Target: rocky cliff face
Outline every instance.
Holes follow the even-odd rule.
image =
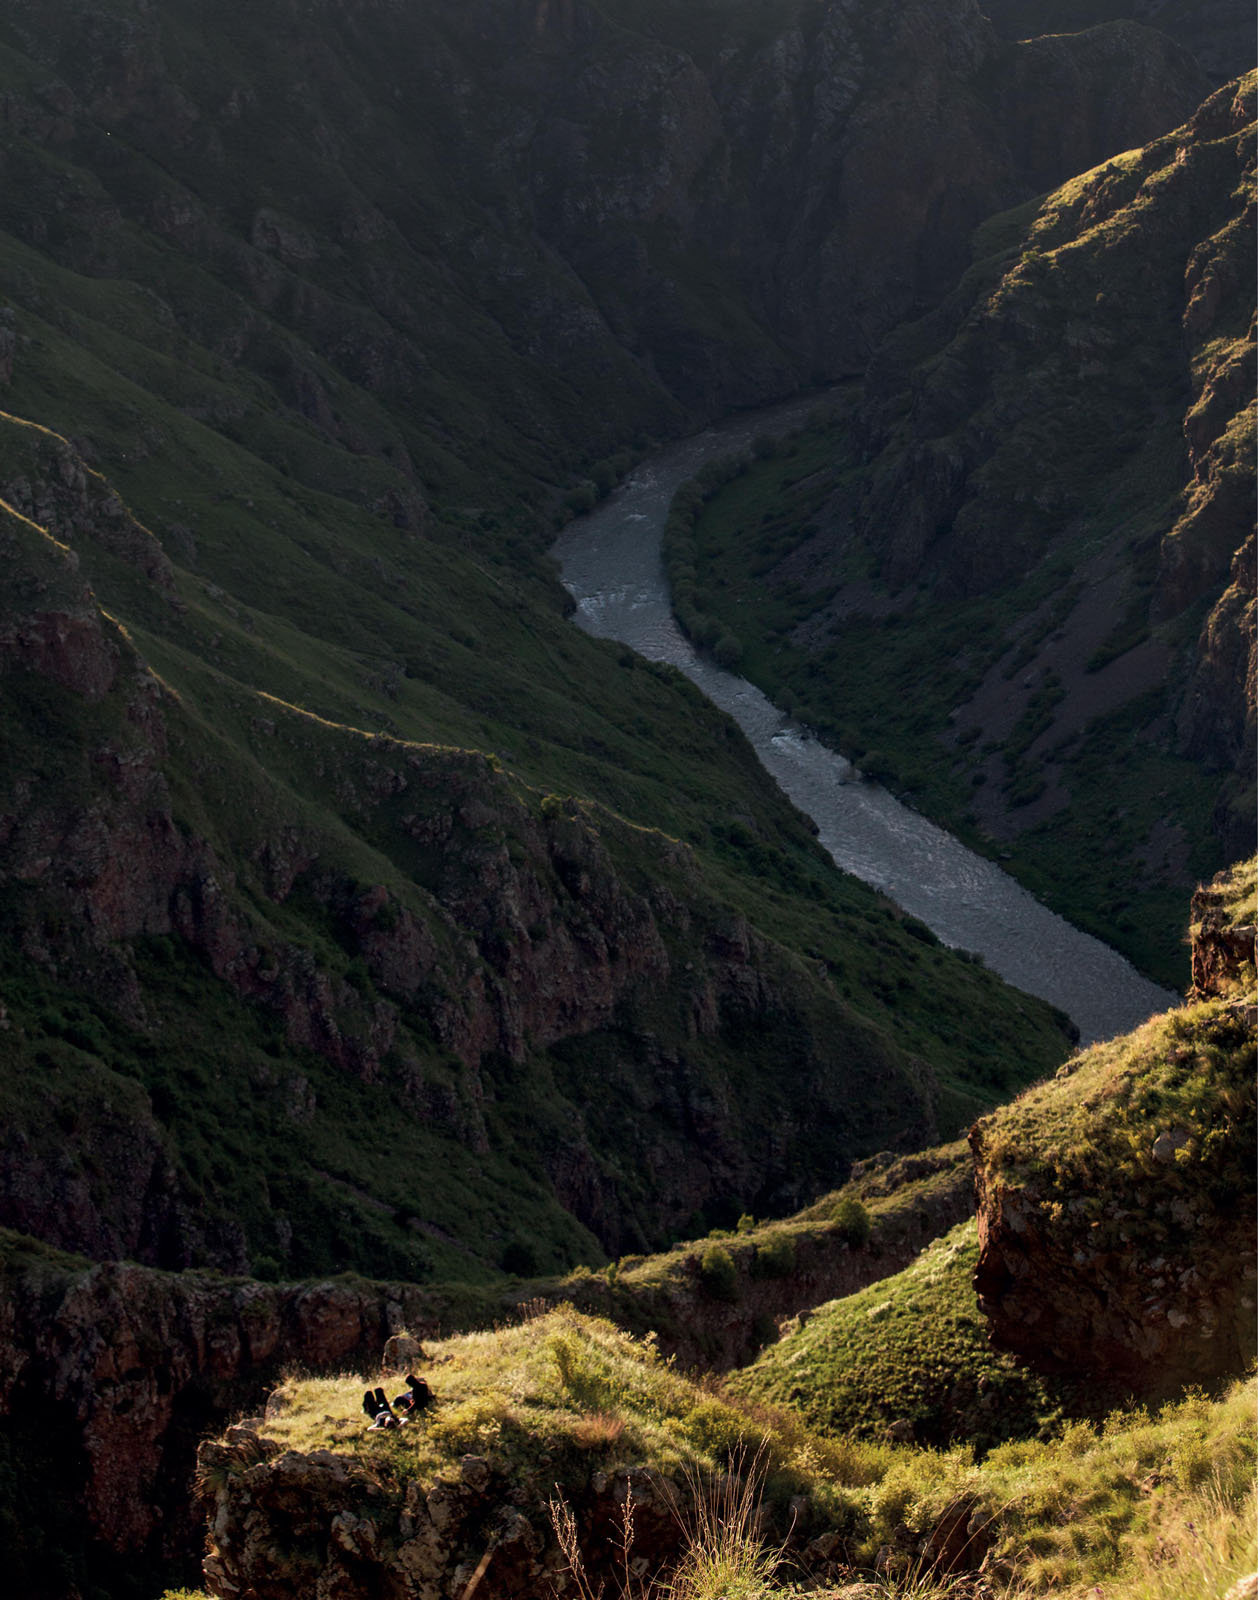
[[[192,1094],[158,1064],[179,1045],[168,1008],[194,1002],[238,1016],[256,1039],[235,1049],[263,1123],[275,1119],[281,1148],[324,1127],[322,1105],[354,1087],[362,1102],[343,1116],[369,1142],[377,1105],[411,1134],[432,1135],[477,1161],[519,1137],[545,1192],[616,1251],[726,1195],[799,1191],[814,1149],[819,1182],[887,1139],[879,1100],[894,1104],[894,1138],[920,1144],[935,1133],[930,1071],[853,1014],[824,981],[707,892],[692,852],[578,800],[537,796],[479,754],[366,736],[245,692],[228,697],[247,731],[242,747],[196,723],[83,585],[75,554],[13,510],[5,519],[6,559],[17,580],[6,592],[1,634],[11,725],[0,803],[0,860],[13,1022],[0,1040],[20,1093],[0,1146],[0,1218],[66,1249],[182,1267],[202,1260],[244,1271],[255,1254],[302,1262],[304,1228],[273,1195],[241,1214],[229,1162],[207,1195],[187,1162],[224,1089],[206,1081]],[[94,559],[122,559],[180,625],[163,553],[61,439],[25,428],[7,467],[9,492]],[[34,1002],[29,983],[90,1000],[95,1016],[73,1021]],[[788,1148],[783,1139],[803,1095],[829,1111]],[[273,1184],[288,1156],[244,1144],[237,1155]],[[194,963],[196,986],[164,995],[158,960]],[[431,1227],[441,1208],[426,1179],[408,1199],[409,1212]],[[55,783],[46,774],[48,718],[65,731]],[[777,1059],[775,1078],[746,1083],[748,1060]],[[611,1151],[632,1151],[636,1179],[611,1175]],[[49,1028],[62,1042],[43,1067]]]
[[[783,490],[750,527],[733,488],[717,500],[696,534],[691,586],[703,592],[714,637],[727,630],[746,646],[745,662],[770,693],[789,692],[797,712],[952,825],[970,828],[1038,892],[1167,981],[1186,982],[1178,934],[1166,938],[1193,883],[1250,846],[1254,773],[1254,305],[1252,289],[1254,76],[1212,94],[1183,129],[1080,175],[1040,202],[987,220],[974,234],[974,260],[957,289],[920,320],[904,323],[885,339],[832,432],[835,465],[828,471],[818,442],[800,442],[818,469]]]
[[[1143,272],[1140,306],[1145,332],[1137,358],[1159,380],[1162,405],[1188,404],[1179,413],[1187,454],[1182,521],[1166,528],[1158,606],[1163,618],[1223,583],[1246,530],[1241,440],[1248,421],[1252,296],[1241,265],[1254,224],[1251,193],[1253,77],[1210,98],[1185,128],[1123,162],[1087,174],[1052,198],[1028,229],[1018,259],[992,262],[999,278],[977,269],[967,290],[931,320],[888,341],[872,372],[864,426],[867,447],[886,453],[863,516],[868,527],[885,527],[883,575],[893,587],[924,571],[955,594],[998,587],[1035,560],[1087,510],[1084,494],[1097,495],[1096,473],[1107,465],[1064,420],[1067,409],[1108,422],[1121,441],[1109,477],[1138,442],[1140,427],[1155,425],[1152,395],[1132,387],[1129,368],[1099,359],[1130,335],[1114,293]],[[1033,458],[1029,413],[1048,402],[1062,415]],[[998,549],[996,526],[1008,531]]]
[[[1201,886],[1193,897],[1190,922],[1194,997],[1201,999],[1241,996],[1254,987],[1255,940],[1257,931],[1254,924],[1255,862],[1252,857],[1209,885]]]
[[[355,1285],[343,1280],[284,1287],[155,1273],[132,1265],[110,1264],[89,1268],[19,1250],[11,1257],[7,1236],[3,1294],[0,1298],[0,1411],[5,1417],[0,1444],[28,1452],[22,1470],[35,1473],[48,1461],[55,1476],[24,1487],[33,1505],[42,1494],[60,1506],[67,1482],[73,1484],[83,1522],[76,1532],[66,1528],[67,1553],[92,1547],[95,1570],[112,1574],[121,1592],[131,1593],[137,1570],[160,1571],[172,1561],[194,1562],[200,1547],[200,1516],[190,1492],[194,1453],[199,1437],[259,1398],[263,1386],[287,1365],[328,1371],[362,1359],[401,1327],[423,1325],[426,1309],[420,1291],[404,1285]],[[26,1565],[36,1528],[13,1533],[16,1574],[31,1595],[66,1593],[64,1576]]]
[[[993,1341],[1043,1370],[1072,1372],[1155,1397],[1236,1375],[1253,1359],[1256,1302],[1254,1188],[1250,1148],[1256,1119],[1252,1070],[1255,1036],[1251,927],[1223,914],[1222,905],[1237,900],[1252,918],[1252,861],[1245,886],[1219,884],[1199,897],[1201,949],[1196,959],[1207,987],[1223,982],[1223,969],[1237,974],[1223,998],[1210,999],[1153,1021],[1130,1038],[1095,1048],[1062,1070],[1059,1077],[973,1129],[981,1254],[975,1282]],[[1234,954],[1224,924],[1232,924],[1247,957]]]
[[[524,1493],[479,1455],[465,1456],[458,1477],[440,1478],[426,1489],[414,1482],[400,1506],[385,1492],[373,1489],[342,1455],[331,1451],[281,1451],[261,1424],[231,1430],[226,1441],[203,1447],[201,1471],[219,1483],[212,1508],[213,1547],[204,1564],[204,1578],[213,1595],[252,1594],[270,1600],[300,1592],[354,1600],[375,1593],[442,1600],[473,1591],[489,1600],[524,1600],[544,1593],[565,1600],[583,1593],[555,1544],[543,1496]],[[633,1559],[642,1573],[675,1563],[685,1541],[683,1518],[693,1510],[693,1492],[646,1468],[594,1472],[566,1501],[577,1528],[587,1583],[609,1581],[627,1511],[633,1521]]]

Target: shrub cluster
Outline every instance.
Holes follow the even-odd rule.
[[[867,1208],[859,1201],[850,1195],[839,1200],[834,1207],[831,1220],[835,1231],[853,1248],[862,1248],[868,1243],[871,1229],[871,1221]]]
[[[700,1282],[705,1293],[714,1299],[733,1303],[738,1297],[738,1271],[730,1251],[720,1244],[709,1244],[700,1258],[699,1272]]]

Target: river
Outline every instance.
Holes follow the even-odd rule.
[[[1044,907],[1002,870],[873,783],[853,780],[852,765],[772,705],[758,688],[697,653],[673,619],[661,548],[664,525],[674,493],[708,461],[746,449],[759,434],[785,432],[803,421],[817,400],[797,400],[728,420],[651,456],[596,510],[569,523],[554,547],[564,583],[576,602],[575,622],[589,633],[624,643],[649,660],[672,663],[739,723],[769,773],[795,805],[818,825],[819,837],[838,867],[875,886],[951,946],[977,952],[1006,982],[1055,1004],[1072,1018],[1085,1042],[1108,1038],[1179,1002],[1179,997],[1144,978],[1120,954]]]

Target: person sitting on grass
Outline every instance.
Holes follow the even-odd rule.
[[[395,1397],[392,1404],[395,1411],[400,1414],[403,1421],[413,1421],[436,1404],[436,1397],[427,1382],[422,1378],[407,1374],[406,1381],[408,1387],[405,1392]]]

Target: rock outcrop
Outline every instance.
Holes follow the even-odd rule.
[[[1252,8],[1242,0],[1202,0],[1190,5],[1177,4],[1175,0],[984,0],[983,9],[1003,37],[1021,39],[1044,34],[1070,33],[1125,17],[1165,31],[1191,52],[1216,82],[1224,82],[1251,68],[1258,52],[1258,34]]]
[[[210,1489],[210,1552],[203,1563],[204,1580],[214,1596],[247,1594],[270,1600],[300,1593],[354,1600],[373,1594],[443,1600],[473,1591],[485,1600],[528,1600],[543,1594],[573,1600],[585,1592],[556,1547],[545,1494],[528,1495],[480,1456],[464,1457],[458,1478],[411,1484],[401,1500],[371,1483],[344,1455],[328,1450],[282,1451],[261,1424],[231,1430],[226,1441],[205,1444],[199,1455],[199,1471]],[[588,1583],[610,1579],[628,1513],[632,1527],[632,1558],[638,1572],[654,1572],[676,1560],[685,1541],[684,1519],[693,1499],[687,1489],[644,1467],[593,1473],[567,1500]]]
[[[368,1364],[390,1335],[405,1326],[423,1326],[429,1307],[413,1286],[330,1281],[284,1286],[157,1273],[130,1264],[78,1265],[27,1248],[7,1236],[0,1303],[0,1408],[4,1438],[32,1445],[26,1470],[38,1473],[43,1462],[54,1475],[35,1489],[60,1505],[64,1484],[74,1483],[81,1519],[66,1554],[89,1548],[96,1572],[161,1571],[173,1561],[190,1568],[201,1551],[201,1518],[191,1488],[198,1439],[259,1400],[281,1369],[340,1370],[350,1363]],[[57,1575],[21,1574],[33,1593],[59,1594]]]
[[[1252,1149],[1256,1124],[1253,1074],[1257,1013],[1253,991],[1253,863],[1248,864],[1248,896],[1224,884],[1197,899],[1202,992],[1217,995],[1155,1019],[1133,1035],[1086,1052],[1051,1081],[972,1129],[981,1253],[974,1281],[995,1342],[1035,1366],[1160,1399],[1189,1383],[1211,1383],[1239,1375],[1253,1359],[1258,1280]],[[1224,916],[1222,903],[1240,899],[1244,915]],[[1227,928],[1234,928],[1250,964],[1234,951]]]
[[[1190,921],[1194,997],[1199,999],[1242,995],[1254,988],[1255,944],[1258,933],[1253,917],[1255,898],[1255,858],[1251,858],[1212,883],[1199,888],[1193,897]]]

